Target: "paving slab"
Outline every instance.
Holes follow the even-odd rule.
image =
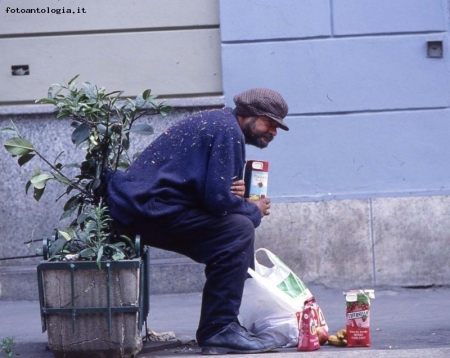
[[[450,287],[430,287],[411,289],[396,287],[375,287],[376,298],[372,300],[371,311],[371,347],[357,348],[337,347],[326,345],[313,352],[297,352],[296,348],[279,349],[269,353],[253,355],[268,358],[274,356],[300,354],[313,354],[316,358],[329,357],[355,357],[363,355],[371,357],[450,357]],[[194,339],[200,311],[201,293],[154,295],[150,296],[150,312],[146,327],[157,332],[174,332],[176,338],[167,342],[145,342],[143,351],[136,358],[193,356],[199,354],[200,350]],[[47,336],[41,332],[39,305],[38,301],[0,301],[0,339],[9,336],[13,337],[17,344],[15,352],[24,358],[45,358],[53,356],[46,348]],[[342,290],[313,285],[308,285],[321,307],[332,333],[345,326],[345,302]],[[232,355],[236,358],[244,355]]]

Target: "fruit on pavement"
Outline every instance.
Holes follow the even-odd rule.
[[[323,345],[328,341],[329,335],[327,331],[327,330],[322,327],[317,327],[316,330],[320,345]]]
[[[347,343],[346,339],[340,339],[335,335],[330,335],[328,339],[328,343],[335,346],[346,346],[347,344]]]
[[[336,334],[337,338],[339,338],[341,340],[346,339],[346,329],[340,329]]]

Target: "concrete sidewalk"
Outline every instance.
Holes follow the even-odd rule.
[[[282,349],[262,355],[266,358],[283,354],[312,354],[316,357],[354,357],[364,354],[368,357],[450,357],[450,287],[436,287],[415,289],[375,287],[376,299],[372,300],[371,313],[371,332],[372,346],[367,348],[355,348],[337,347],[326,345],[313,352],[298,352],[295,348]],[[194,337],[199,317],[201,293],[161,295],[150,296],[150,313],[148,319],[148,328],[158,332],[174,331],[176,339],[166,342],[146,342],[138,358],[163,356],[167,357],[192,356],[198,355],[200,349],[195,344]],[[23,358],[43,358],[52,357],[52,353],[46,350],[47,335],[41,332],[41,325],[38,301],[0,301],[0,340],[8,336],[13,337],[17,344],[15,352]],[[321,307],[332,334],[345,326],[345,303],[342,290],[325,288],[321,286],[308,285]],[[242,355],[232,355],[237,358]]]

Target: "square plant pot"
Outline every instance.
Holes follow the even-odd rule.
[[[140,259],[131,260],[103,262],[101,270],[95,262],[76,261],[72,262],[41,262],[38,266],[38,283],[41,314],[43,332],[47,331],[49,348],[56,358],[85,357],[106,357],[110,358],[119,357],[134,357],[142,348],[142,330],[143,318],[147,315],[144,295],[148,292],[144,287],[144,261]]]

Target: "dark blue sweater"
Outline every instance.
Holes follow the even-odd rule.
[[[229,214],[241,214],[247,216],[257,228],[261,221],[261,213],[257,206],[231,194],[230,189],[232,182],[242,178],[245,161],[245,139],[235,116],[229,107],[219,110],[205,111],[176,123],[149,145],[126,172],[120,171],[110,174],[108,188],[108,197],[107,201],[112,217],[127,226],[137,220],[144,220],[149,217],[157,218],[180,213],[193,208],[203,210],[219,217]]]

